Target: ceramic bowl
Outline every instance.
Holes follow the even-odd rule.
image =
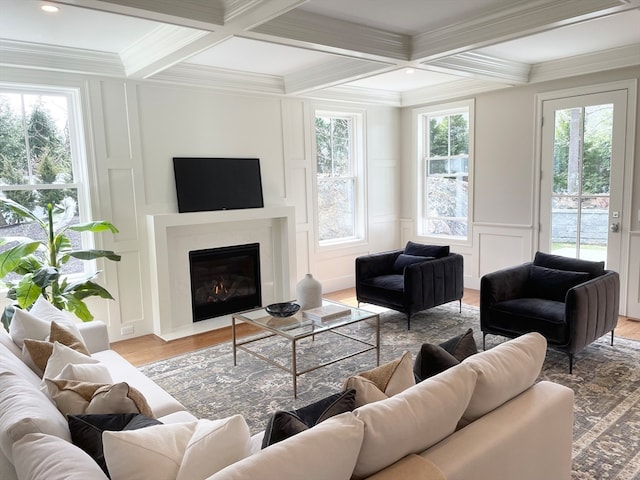
[[[292,302],[285,302],[281,303],[277,303],[271,304],[265,307],[265,309],[271,316],[276,317],[288,317],[293,315],[300,309],[300,305]]]

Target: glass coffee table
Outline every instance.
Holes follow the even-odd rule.
[[[263,308],[232,314],[232,322],[233,365],[237,365],[237,350],[242,350],[255,356],[283,370],[292,374],[294,398],[297,398],[297,377],[312,371],[372,350],[376,350],[376,365],[379,365],[380,355],[380,318],[379,314],[323,299],[323,306],[334,306],[345,307],[346,311],[342,316],[321,322],[315,323],[309,319],[304,317],[301,311],[292,316],[282,318],[272,317]],[[354,352],[324,360],[302,369],[298,369],[298,342],[310,337],[313,342],[318,335],[337,335],[354,341],[360,348]],[[248,346],[277,335],[288,341],[291,349],[291,358],[290,365],[278,361],[271,356],[258,352]],[[341,331],[342,327],[346,327],[367,320],[375,321],[375,341],[373,342],[354,336],[347,332]],[[263,330],[264,334],[246,339],[239,339],[236,334],[236,322],[244,322]]]

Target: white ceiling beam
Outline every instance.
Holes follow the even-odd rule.
[[[473,52],[467,52],[422,63],[426,69],[446,73],[500,82],[512,85],[528,83],[531,65],[519,62],[510,61],[486,55]]]
[[[412,37],[413,45],[411,59],[423,61],[437,59],[538,33],[600,17],[637,8],[637,5],[616,0],[540,0],[536,1],[522,2],[512,8],[484,16],[476,20],[454,24]]]
[[[457,98],[466,98],[481,93],[498,90],[504,88],[509,88],[508,85],[500,83],[480,81],[472,79],[461,79],[461,80],[414,90],[403,92],[401,103],[402,107],[424,104],[434,103]]]
[[[285,87],[285,93],[290,94],[300,94],[305,92],[333,86],[352,81],[375,74],[381,73],[389,69],[393,64],[369,61],[345,57],[337,57],[329,61],[286,76],[284,77]]]

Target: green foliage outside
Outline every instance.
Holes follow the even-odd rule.
[[[319,236],[320,241],[332,240],[351,237],[355,236],[355,179],[352,170],[352,146],[353,120],[348,117],[317,116],[315,120],[317,168],[317,192]]]
[[[12,189],[2,188],[3,197],[14,201],[32,210],[45,210],[48,204],[57,204],[66,197],[70,197],[77,201],[77,194],[75,189],[46,188],[52,185],[59,186],[73,181],[70,143],[68,125],[61,127],[57,124],[51,109],[55,107],[54,97],[24,96],[30,103],[24,114],[10,100],[17,95],[0,94],[0,185],[43,185],[41,189]],[[0,225],[17,223],[24,220],[13,212],[4,210],[0,219]]]

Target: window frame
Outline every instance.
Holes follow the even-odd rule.
[[[83,109],[85,105],[82,98],[81,88],[69,86],[51,84],[47,85],[0,81],[0,93],[7,93],[29,95],[65,96],[67,101],[68,117],[69,141],[73,179],[72,183],[60,184],[67,188],[75,188],[77,195],[77,210],[80,223],[90,222],[92,215],[92,209],[90,179],[89,173],[91,160],[87,150]],[[84,270],[80,272],[67,274],[68,278],[72,280],[97,273],[98,269],[96,260],[80,262]],[[89,232],[80,232],[81,243],[83,249],[95,249],[95,236]],[[25,184],[16,188],[8,188],[6,189],[38,190],[51,184]],[[6,291],[6,287],[0,285],[0,291]],[[5,185],[0,185],[0,190],[5,189]]]
[[[414,155],[416,172],[416,195],[415,199],[416,217],[415,231],[418,237],[427,241],[468,246],[472,244],[472,228],[474,161],[475,99],[466,100],[428,106],[413,110]],[[468,114],[468,155],[467,174],[468,178],[467,193],[467,214],[466,219],[467,233],[466,237],[441,234],[432,234],[427,232],[425,227],[427,206],[426,191],[427,186],[429,135],[429,118],[457,114],[463,112]]]
[[[330,106],[320,105],[311,109],[311,120],[313,188],[314,234],[316,248],[320,251],[343,248],[365,243],[367,239],[366,220],[366,183],[365,152],[365,110],[346,108],[342,106]],[[348,118],[352,120],[351,145],[351,164],[352,172],[351,176],[339,178],[352,178],[354,182],[354,235],[330,240],[320,240],[319,229],[318,175],[317,170],[317,150],[315,121],[318,116],[328,116],[338,118]]]

